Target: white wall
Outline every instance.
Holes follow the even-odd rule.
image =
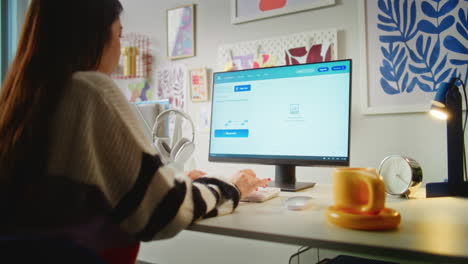
[[[230,0],[193,0],[189,1],[175,0],[121,0],[126,10],[122,18],[125,32],[135,32],[149,35],[154,41],[154,46],[156,67],[171,62],[166,59],[166,10],[185,4],[196,3],[196,36],[197,48],[195,57],[176,61],[185,64],[190,68],[204,66],[217,71],[217,49],[219,45],[291,34],[300,32],[334,28],[338,28],[338,53],[340,59],[349,58],[353,59],[353,83],[351,145],[351,166],[360,167],[377,167],[383,158],[391,154],[404,154],[414,158],[421,164],[424,174],[424,182],[442,181],[446,174],[447,167],[446,156],[445,123],[433,120],[425,113],[394,114],[388,115],[364,115],[361,106],[361,93],[367,91],[361,76],[365,63],[361,54],[360,34],[362,27],[359,17],[362,0],[338,0],[335,6],[235,25],[230,23]],[[220,263],[286,263],[289,257],[298,247],[201,234],[190,232],[184,232],[176,238],[168,241],[150,243],[143,247],[141,258],[159,263]],[[274,177],[274,166],[243,164],[229,164],[211,163],[207,161],[208,134],[198,134],[196,142],[197,148],[196,153],[197,167],[208,172],[229,174],[238,169],[246,167],[255,169],[258,175],[263,178]],[[319,183],[330,183],[331,168],[298,168],[298,179],[304,181],[314,181]],[[188,111],[194,117],[202,105],[189,102]]]

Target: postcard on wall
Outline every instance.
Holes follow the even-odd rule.
[[[195,68],[197,69],[193,69],[190,71],[191,89],[191,98],[193,102],[199,102],[208,101],[208,90],[207,69],[205,68]]]

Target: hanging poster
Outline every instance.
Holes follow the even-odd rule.
[[[365,23],[367,49],[365,53],[367,57],[367,90],[363,99],[365,112],[370,114],[412,112],[423,112],[428,110],[430,103],[437,91],[454,77],[460,77],[466,84],[468,75],[468,0],[443,0],[439,1],[405,0],[370,0],[364,2],[366,18]]]
[[[169,99],[170,109],[178,109],[184,111],[186,108],[186,92],[188,89],[188,68],[183,64],[171,64],[171,65],[159,67],[156,71],[155,81],[156,83],[156,99]]]

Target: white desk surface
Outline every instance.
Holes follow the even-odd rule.
[[[387,196],[386,207],[400,211],[402,218],[401,226],[396,230],[388,231],[359,231],[342,228],[327,222],[325,218],[325,209],[333,204],[331,186],[318,184],[314,187],[297,193],[282,192],[280,196],[263,203],[241,203],[233,214],[201,220],[191,226],[189,230],[215,234],[306,246],[382,256],[389,256],[409,260],[424,260],[430,262],[459,263],[468,263],[468,199],[451,197],[425,199],[425,189],[420,189],[416,195],[418,198],[406,199]],[[291,211],[286,209],[284,203],[287,198],[296,195],[311,195],[314,199],[314,204],[311,208],[301,211]]]

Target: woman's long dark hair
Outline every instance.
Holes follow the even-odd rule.
[[[46,172],[51,121],[61,97],[63,89],[71,79],[72,74],[77,71],[96,70],[100,62],[105,47],[111,40],[111,26],[119,17],[122,10],[122,6],[119,0],[32,0],[27,13],[17,49],[16,55],[5,78],[0,96],[0,185],[27,173],[32,178],[36,175],[42,175]]]

